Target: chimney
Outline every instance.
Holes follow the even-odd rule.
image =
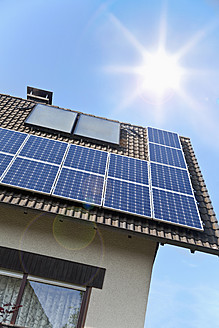
[[[27,99],[36,101],[40,103],[52,105],[52,102],[53,92],[40,89],[32,87],[27,86]]]

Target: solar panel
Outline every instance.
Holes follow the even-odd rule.
[[[167,166],[154,163],[151,163],[151,170],[152,186],[164,189],[166,189],[178,192],[187,194],[192,195],[192,191],[190,182],[187,170]]]
[[[19,156],[23,156],[29,158],[35,159],[47,162],[56,164],[60,164],[61,163],[66,150],[68,145],[67,143],[62,142],[32,135],[30,137],[19,154]]]
[[[105,171],[106,167],[108,153],[103,151],[75,145],[70,145],[70,147],[64,163],[64,166],[72,168],[100,174],[105,175]]]
[[[5,152],[11,154],[16,154],[16,153],[24,141],[27,136],[27,134],[15,131],[2,128],[0,128],[0,151]]]
[[[163,221],[195,229],[202,230],[202,226],[184,158],[181,149],[154,143],[149,143],[150,157],[151,163],[138,159],[85,147],[74,145],[68,145],[67,143],[45,138],[0,128],[0,169],[1,183],[19,188],[50,194],[67,199],[95,205],[139,216],[150,217]],[[153,214],[150,208],[153,201]],[[107,171],[108,155],[109,157],[109,166]],[[64,163],[62,163],[66,153],[67,154]],[[108,177],[105,182],[106,172]],[[149,170],[151,178],[149,180]]]
[[[148,165],[147,161],[137,159],[125,156],[110,153],[110,158],[108,176],[118,178],[124,180],[131,181],[147,185],[149,184],[148,179]]]
[[[8,185],[30,190],[47,193],[50,193],[52,186],[57,174],[59,166],[56,166],[48,164],[17,157],[12,165],[3,178],[1,182]]]
[[[150,161],[161,163],[173,166],[184,168],[186,168],[186,166],[182,151],[181,150],[163,146],[161,145],[150,143],[149,142],[150,157]]]
[[[152,188],[153,193],[154,213],[154,218],[160,220],[175,224],[193,228],[196,229],[203,230],[201,222],[195,201],[193,197],[171,192],[158,189]]]
[[[69,199],[97,205],[101,207],[103,189],[104,181],[104,177],[99,175],[92,174],[87,172],[77,171],[73,169],[63,168],[62,169],[57,182],[54,190],[52,194],[61,197]]]
[[[32,111],[24,123],[29,124],[35,126],[39,126],[45,129],[50,129],[56,131],[60,131],[66,133],[71,133],[77,116],[77,113],[70,111],[50,106],[48,106],[41,104],[37,104]]]
[[[149,127],[148,130],[148,137],[150,142],[156,143],[172,147],[181,149],[179,138],[177,134],[175,133],[157,129]]]
[[[147,186],[131,183],[124,181],[119,180],[110,178],[108,178],[107,183],[104,202],[104,207],[113,209],[133,214],[142,216],[151,217],[150,196],[149,191],[149,187]]]
[[[13,158],[13,156],[11,155],[4,154],[0,153],[0,178],[4,172],[9,164]]]
[[[74,132],[75,135],[82,136],[93,139],[98,140],[104,141],[115,144],[119,144],[120,140],[120,124],[121,123],[108,120],[81,114],[78,121],[75,129]]]

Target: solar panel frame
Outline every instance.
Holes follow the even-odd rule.
[[[119,212],[124,213],[131,214],[139,217],[143,217],[152,218],[152,209],[151,204],[150,189],[148,185],[139,184],[109,177],[108,177],[106,181],[104,197],[103,202],[103,207],[107,209],[119,211]],[[141,200],[142,200],[144,196],[144,200],[146,199],[145,195],[148,196],[148,201],[150,213],[148,212],[149,215],[146,215],[146,213],[142,214],[143,213],[137,213],[137,211],[127,210],[112,205],[111,207],[108,202],[108,204],[107,205],[108,198],[109,200],[107,193],[109,189],[114,189],[114,185],[112,188],[108,186],[110,184],[108,183],[116,184],[122,186],[122,185],[124,186],[119,189],[123,190],[127,188],[126,187],[130,186],[131,188],[136,186],[136,190],[139,189],[146,191],[147,189],[147,193],[141,193],[142,197]],[[116,199],[117,202],[119,197],[115,198],[113,198],[113,200]],[[141,206],[139,207],[142,209],[142,202],[140,202]],[[121,200],[121,192],[119,196]],[[127,205],[129,204],[127,201]],[[111,201],[112,199],[112,197],[111,196]],[[132,205],[133,204],[129,205],[132,206]],[[137,203],[136,201],[135,204]]]
[[[185,228],[189,228],[194,229],[199,231],[203,231],[203,226],[196,200],[193,196],[191,196],[174,192],[168,190],[164,190],[156,188],[152,188],[153,204],[153,218],[156,220],[179,226],[181,226]],[[179,214],[180,206],[183,202],[184,199],[185,203],[187,199],[187,206],[183,205],[183,213],[190,213],[191,217],[184,218],[184,223],[179,221]],[[156,205],[160,206],[160,218],[156,213]],[[165,196],[165,208],[162,208],[162,201]],[[169,199],[167,199],[172,197],[172,200],[175,196],[175,201],[170,204]],[[169,215],[169,218],[162,218],[161,216],[167,215],[165,214]],[[174,219],[173,210],[175,215],[177,215],[178,219]],[[195,220],[197,222],[189,224],[190,222]],[[188,209],[192,204],[193,208],[189,210]],[[173,207],[172,204],[179,203]],[[179,205],[180,201],[182,203]],[[157,193],[157,195],[154,194]]]
[[[68,150],[64,161],[63,164],[64,167],[71,168],[87,172],[95,173],[103,175],[107,174],[106,173],[106,169],[108,158],[108,152],[107,152],[100,150],[82,146],[71,144]],[[91,165],[89,161],[89,157],[94,159],[95,160],[97,156],[98,162],[98,168],[96,169]],[[84,162],[84,160],[80,164],[80,161],[78,161],[77,153],[81,153],[79,158],[83,158],[84,155],[83,152],[87,155]],[[77,162],[75,164],[74,159],[77,158]],[[86,165],[84,167],[83,163]],[[105,160],[104,162],[104,158],[105,156]],[[101,166],[104,165],[103,167]]]
[[[180,149],[169,147],[162,145],[149,142],[149,154],[150,162],[154,162],[159,163],[165,165],[176,167],[183,169],[187,169],[185,158],[181,149]]]
[[[173,191],[180,193],[185,194],[192,196],[193,194],[191,182],[189,175],[188,170],[183,169],[176,167],[165,165],[159,164],[161,163],[150,162],[151,183],[152,187],[155,187],[161,189]]]
[[[0,153],[0,178],[2,177],[9,166],[14,157],[14,155],[8,154],[1,152]]]
[[[21,132],[8,129],[0,127],[0,151],[9,154],[14,155],[18,152],[20,148],[28,137],[29,137],[28,134]],[[11,141],[11,139],[14,139],[14,143],[9,150],[7,147]]]
[[[109,155],[109,160],[107,176],[110,177],[125,181],[137,183],[145,185],[149,185],[149,165],[148,161],[122,155],[111,153]],[[147,173],[147,175],[144,175],[144,169]],[[114,169],[116,166],[116,170]]]
[[[145,217],[151,217],[152,215],[151,199],[150,194],[149,168],[149,165],[147,161],[122,155],[115,154],[113,153],[109,153],[108,167],[107,169],[105,183],[105,189],[103,201],[103,207],[111,210],[115,210],[124,213],[132,214],[136,216]],[[129,210],[129,211],[123,208],[124,209],[118,207],[107,205],[107,199],[106,201],[108,191],[109,189],[109,185],[110,183],[123,185],[125,186],[129,186],[132,188],[140,189],[144,190],[144,189],[148,191],[148,199],[147,203],[149,207],[150,213],[149,212],[149,211],[143,215],[143,214],[138,211]],[[110,160],[113,158],[120,158],[118,159],[124,158],[124,160],[133,161],[139,161],[138,163],[142,162],[142,163],[146,164],[147,170],[147,179],[146,177],[147,182],[143,181],[143,183],[134,181],[137,179],[132,179],[126,180],[129,178],[120,175],[120,177],[116,174],[113,174],[117,176],[111,176],[114,175],[110,173]],[[116,198],[120,197],[121,197],[121,193],[119,193]],[[137,201],[134,202],[136,208]],[[133,207],[132,203],[129,207]],[[131,193],[129,196],[133,197],[132,196]],[[114,196],[113,201],[115,203],[114,198],[115,200]],[[140,207],[141,208],[142,206],[142,202]]]
[[[84,171],[66,167],[63,166],[60,171],[59,175],[53,187],[52,191],[52,195],[65,199],[71,200],[82,203],[101,207],[102,205],[103,194],[105,181],[105,175],[96,174],[91,172]],[[56,191],[61,189],[60,183],[64,186],[63,180],[67,181],[70,176],[71,180],[71,183],[67,183],[71,189],[68,193],[68,196],[64,194],[64,190],[62,191]],[[84,198],[79,196],[81,195],[81,182],[83,183],[85,177],[85,187],[84,194],[86,195],[88,191],[87,187],[89,186],[93,187],[89,190],[90,194],[90,199],[82,199]],[[102,179],[102,186],[99,194],[95,194],[95,189],[96,191],[99,183],[100,185]],[[69,196],[76,191],[74,190],[80,191],[80,195],[78,192],[78,197]],[[96,180],[96,184],[89,183],[91,179]],[[100,198],[98,203],[97,198],[91,200],[92,197],[96,196]],[[81,175],[82,179],[80,181],[79,178]],[[72,178],[74,182],[72,184]],[[74,181],[77,180],[77,183]]]
[[[33,135],[29,135],[29,137],[23,146],[18,155],[24,158],[36,160],[43,162],[60,165],[62,163],[63,157],[68,147],[68,143],[43,137]]]
[[[59,165],[52,164],[38,161],[17,156],[13,161],[12,161],[5,172],[1,178],[1,184],[6,185],[11,187],[12,186],[19,189],[50,195],[52,188],[54,180],[56,177],[59,169]],[[43,184],[46,188],[44,190],[37,188],[33,187],[33,188],[29,187],[31,180],[32,176],[36,177],[35,178],[35,186],[41,183],[40,179],[44,181]],[[52,174],[51,171],[54,170],[54,177],[50,184],[50,188],[48,188],[48,191],[45,191],[48,185],[48,180],[51,180],[51,176],[48,176],[48,169],[45,173],[45,168],[50,168],[50,175]],[[16,178],[20,180],[20,184],[11,182],[11,180],[17,181]],[[41,167],[41,172],[36,172],[38,167]],[[21,172],[21,176],[20,174],[16,172]],[[25,180],[27,184],[23,183]],[[20,166],[22,169],[19,170]],[[38,174],[41,173],[41,175]]]
[[[182,147],[180,141],[179,136],[177,133],[150,127],[147,128],[148,134],[148,138],[149,142],[150,142],[167,146],[178,149],[182,149]]]

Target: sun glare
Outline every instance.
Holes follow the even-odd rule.
[[[124,101],[123,99],[119,108],[124,108],[128,106],[139,97],[142,97],[146,102],[160,106],[167,101],[175,94],[182,95],[184,91],[183,84],[185,79],[192,71],[180,66],[180,60],[203,38],[209,29],[207,27],[193,36],[190,40],[174,53],[168,53],[166,46],[166,19],[164,15],[161,21],[159,39],[157,45],[157,52],[153,53],[148,51],[134,36],[113,14],[109,15],[111,21],[133,46],[134,49],[142,56],[142,60],[140,64],[127,66],[108,66],[107,71],[112,73],[129,74],[136,78],[132,80],[137,82],[136,87],[134,87],[132,92],[128,94]]]
[[[183,72],[182,68],[180,67],[176,57],[167,54],[164,50],[161,50],[156,53],[152,54],[148,54],[144,60],[143,64],[138,69],[138,73],[140,77],[140,86],[141,92],[149,92],[158,98],[162,98],[167,92],[171,91],[178,90],[180,86],[180,83]]]

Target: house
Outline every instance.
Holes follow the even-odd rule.
[[[172,188],[189,188],[188,193],[180,189],[171,193],[166,185],[156,189],[160,198],[156,204],[155,191],[151,200],[152,189],[150,176],[154,171],[160,181],[161,173],[157,172],[159,160],[151,160],[153,149],[148,146],[164,147],[161,141],[148,143],[149,129],[143,127],[95,117],[81,113],[52,106],[52,94],[29,87],[27,100],[7,95],[0,94],[0,150],[1,172],[0,189],[0,290],[1,314],[4,319],[4,327],[46,327],[67,328],[71,327],[102,328],[124,328],[143,327],[153,264],[160,244],[169,244],[211,254],[219,255],[219,228],[209,195],[189,138],[170,133],[176,140],[180,141],[179,146],[167,148],[172,152],[179,153],[188,168],[179,169],[171,165],[163,165],[169,177],[173,173],[172,183],[179,184]],[[181,175],[177,183],[176,170]],[[49,117],[53,117],[52,126]]]

